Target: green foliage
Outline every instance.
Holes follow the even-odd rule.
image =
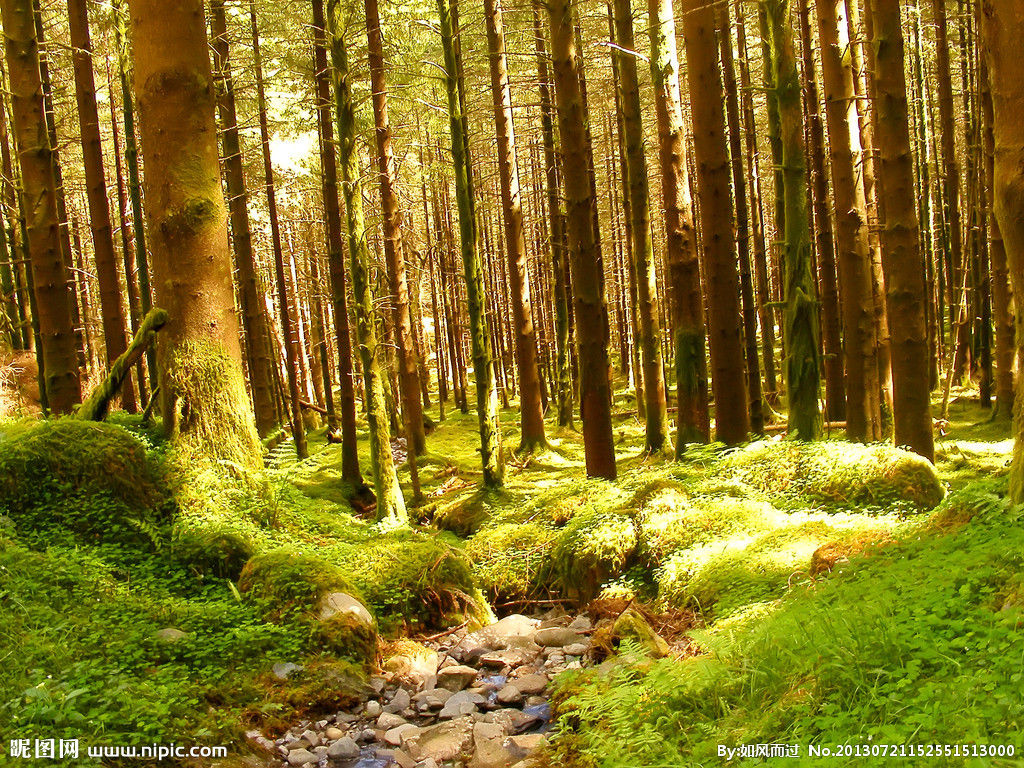
[[[706,652],[702,656],[644,664],[627,654],[610,667],[577,675],[559,688],[559,751],[563,763],[603,766],[715,764],[718,745],[771,742],[837,744],[960,742],[1019,743],[1024,731],[1024,704],[1019,695],[1024,638],[1024,613],[1016,601],[1024,565],[1024,507],[1011,508],[986,484],[963,491],[946,503],[974,509],[971,519],[954,534],[909,535],[871,556],[853,559],[823,583],[794,590],[771,610],[758,610],[693,635]]]
[[[802,442],[755,442],[729,455],[723,462],[723,470],[745,483],[766,493],[778,504],[793,499],[840,507],[900,507],[912,512],[931,509],[942,500],[945,490],[933,465],[916,454],[886,445],[866,445],[836,441]]]
[[[553,528],[532,522],[528,523],[505,523],[485,528],[467,542],[466,551],[473,563],[473,572],[478,584],[490,598],[507,600],[522,599],[532,594],[541,587],[550,567],[550,557],[556,534]]]
[[[19,536],[42,546],[52,543],[114,541],[137,546],[160,547],[168,517],[167,498],[156,463],[147,456],[146,445],[120,427],[65,418],[41,423],[0,438],[0,512],[13,520]]]
[[[595,510],[576,515],[558,534],[552,554],[554,576],[569,591],[585,601],[596,597],[602,584],[609,579],[622,575],[637,549],[638,538],[634,518],[618,511],[603,511]]]
[[[336,591],[359,595],[345,574],[337,565],[309,552],[304,552],[293,546],[285,546],[255,556],[247,562],[242,570],[238,585],[240,591],[249,595],[261,605],[268,615],[276,617],[297,616],[314,611],[324,595]]]

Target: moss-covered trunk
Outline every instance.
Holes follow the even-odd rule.
[[[503,468],[494,363],[491,342],[485,310],[487,302],[484,280],[484,268],[480,254],[471,175],[471,161],[469,156],[463,102],[459,92],[458,78],[460,67],[456,49],[456,37],[458,30],[453,21],[453,9],[448,0],[438,0],[441,38],[444,51],[444,77],[448,102],[462,258],[467,290],[467,301],[481,443],[481,456],[484,485],[493,486],[502,484]]]
[[[30,256],[30,266],[35,303],[33,314],[38,324],[41,348],[38,352],[41,374],[44,380],[43,394],[50,410],[55,413],[69,413],[81,398],[78,370],[78,348],[73,317],[76,304],[69,287],[69,277],[59,237],[59,221],[57,211],[57,189],[53,172],[53,155],[45,118],[39,55],[31,0],[5,0],[0,4],[10,82],[13,129],[22,172],[22,191]]]
[[[142,146],[146,159],[146,197],[156,301],[171,317],[160,339],[158,358],[164,428],[181,449],[200,458],[228,460],[250,469],[260,466],[261,449],[243,377],[228,244],[226,206],[221,188],[214,109],[216,105],[202,2],[190,0],[169,4],[156,0],[130,0],[132,32]]]
[[[377,500],[377,518],[408,525],[408,515],[402,491],[399,485],[390,444],[390,434],[382,373],[376,327],[377,317],[369,280],[370,256],[367,246],[356,138],[357,134],[346,48],[346,19],[341,0],[328,0],[326,24],[332,59],[340,156],[340,178],[346,213],[346,220],[356,318],[356,333],[363,374],[366,417],[369,429],[371,466]]]
[[[709,421],[705,331],[698,248],[691,204],[681,103],[675,21],[671,0],[648,0],[651,50],[651,72],[654,86],[666,235],[666,263],[673,300],[671,304],[674,333],[677,410],[676,457],[682,457],[687,444],[708,442],[710,428]]]

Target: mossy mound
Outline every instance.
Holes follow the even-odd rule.
[[[77,541],[90,542],[116,542],[160,546],[169,516],[168,497],[157,466],[147,456],[146,445],[121,427],[65,418],[40,423],[0,438],[0,513],[14,521],[19,537],[29,539],[36,536],[46,543]]]
[[[636,551],[638,543],[636,526],[632,517],[620,511],[593,510],[576,516],[559,532],[552,551],[552,566],[555,577],[567,594],[585,602],[597,596],[604,583],[623,574]]]
[[[542,490],[527,503],[505,512],[502,516],[503,522],[527,522],[532,521],[557,526],[564,525],[579,515],[616,508],[626,501],[627,497],[620,487],[607,481],[594,478],[566,480],[562,478],[559,485]]]
[[[172,538],[171,553],[177,561],[199,574],[234,580],[238,579],[244,567],[254,553],[254,544],[246,533],[228,524],[212,523],[204,525],[195,525],[179,528]]]
[[[324,556],[332,559],[360,590],[360,594],[383,623],[395,621],[426,627],[442,627],[465,618],[481,620],[489,618],[489,608],[475,584],[469,559],[457,540],[449,534],[428,535],[412,531],[395,531],[361,544],[340,544],[324,552]]]
[[[842,507],[884,507],[899,506],[910,510],[923,511],[933,508],[944,498],[945,490],[934,466],[925,459],[911,452],[885,445],[871,445],[834,441],[804,442],[763,442],[751,444],[727,456],[722,465],[724,471],[740,481],[769,495],[776,501],[796,497],[821,504]]]
[[[536,523],[506,523],[484,528],[466,543],[466,551],[473,563],[474,574],[478,584],[487,596],[496,600],[522,599],[532,594],[543,585],[544,577],[550,569],[550,556],[557,534],[556,529]]]
[[[357,591],[342,569],[335,564],[314,554],[289,546],[284,546],[255,556],[248,561],[242,570],[238,584],[240,591],[261,602],[267,615],[279,618],[312,613],[325,595],[331,592],[343,592],[358,595]]]

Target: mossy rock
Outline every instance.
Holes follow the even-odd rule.
[[[330,592],[344,592],[355,595],[359,594],[343,570],[336,565],[317,555],[287,546],[253,556],[243,567],[238,583],[240,591],[262,602],[268,615],[277,618],[311,615],[316,611],[322,598]]]
[[[238,579],[244,567],[254,553],[254,544],[244,532],[225,524],[211,523],[184,527],[176,531],[171,543],[171,553],[176,560],[192,570],[201,574],[234,580]]]
[[[867,445],[836,441],[801,442],[791,441],[753,443],[727,456],[723,463],[723,470],[742,482],[766,493],[775,500],[797,497],[821,504],[851,508],[868,506],[885,507],[898,506],[909,511],[925,511],[934,507],[945,497],[945,489],[932,463],[912,452],[881,444]]]
[[[89,543],[110,541],[159,547],[166,533],[165,526],[169,519],[168,497],[158,466],[148,457],[145,444],[120,426],[63,418],[43,422],[0,439],[0,513],[11,519],[20,535],[37,535],[45,542],[65,543],[68,538]]]
[[[473,571],[477,583],[490,598],[507,600],[526,598],[542,586],[545,577],[550,570],[551,554],[557,534],[556,529],[536,523],[506,523],[484,528],[466,543],[466,551],[473,563]]]
[[[624,573],[636,551],[638,543],[636,526],[632,517],[620,511],[593,511],[576,516],[559,532],[551,555],[554,574],[568,594],[584,602],[596,597],[605,582]]]
[[[599,628],[594,635],[590,651],[593,658],[599,661],[615,653],[623,642],[639,649],[641,653],[652,658],[663,658],[669,655],[671,651],[669,644],[656,632],[639,612],[631,607],[627,607],[614,621]]]
[[[314,639],[321,648],[337,656],[355,663],[375,666],[379,659],[377,631],[374,624],[368,624],[350,613],[338,613],[325,620],[321,620],[315,625]]]

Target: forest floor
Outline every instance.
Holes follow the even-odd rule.
[[[809,446],[773,438],[735,450],[695,447],[683,463],[642,455],[643,429],[630,396],[617,395],[615,424],[619,477],[615,482],[587,480],[578,432],[549,425],[550,450],[524,458],[509,453],[504,489],[481,491],[475,415],[452,412],[432,431],[419,467],[424,496],[413,529],[384,530],[348,505],[351,489],[340,479],[340,447],[312,434],[310,460],[296,463],[289,442],[271,450],[266,471],[257,475],[234,468],[182,466],[154,428],[117,413],[109,425],[7,420],[0,431],[0,754],[11,739],[78,739],[85,745],[211,744],[228,746],[228,758],[192,761],[196,765],[277,765],[307,730],[317,732],[299,745],[330,765],[355,765],[348,737],[378,758],[414,756],[429,727],[474,716],[455,753],[483,768],[512,764],[529,752],[525,766],[679,766],[739,763],[743,744],[791,744],[800,750],[783,764],[825,764],[808,745],[842,751],[970,743],[969,754],[909,758],[909,764],[1018,765],[1016,758],[980,755],[986,745],[1024,746],[1024,677],[1024,511],[1004,502],[1011,433],[960,392],[937,439],[936,468],[895,448],[849,445],[838,436]],[[431,696],[443,688],[439,666],[463,667],[466,709],[441,715]],[[495,617],[526,614],[528,641],[482,641]],[[354,595],[370,612],[327,610],[328,595]],[[518,445],[514,409],[502,412],[505,450]],[[517,697],[503,687],[544,678]],[[512,748],[482,754],[479,740]],[[410,723],[369,721],[388,714]],[[424,659],[434,670],[415,680]]]

